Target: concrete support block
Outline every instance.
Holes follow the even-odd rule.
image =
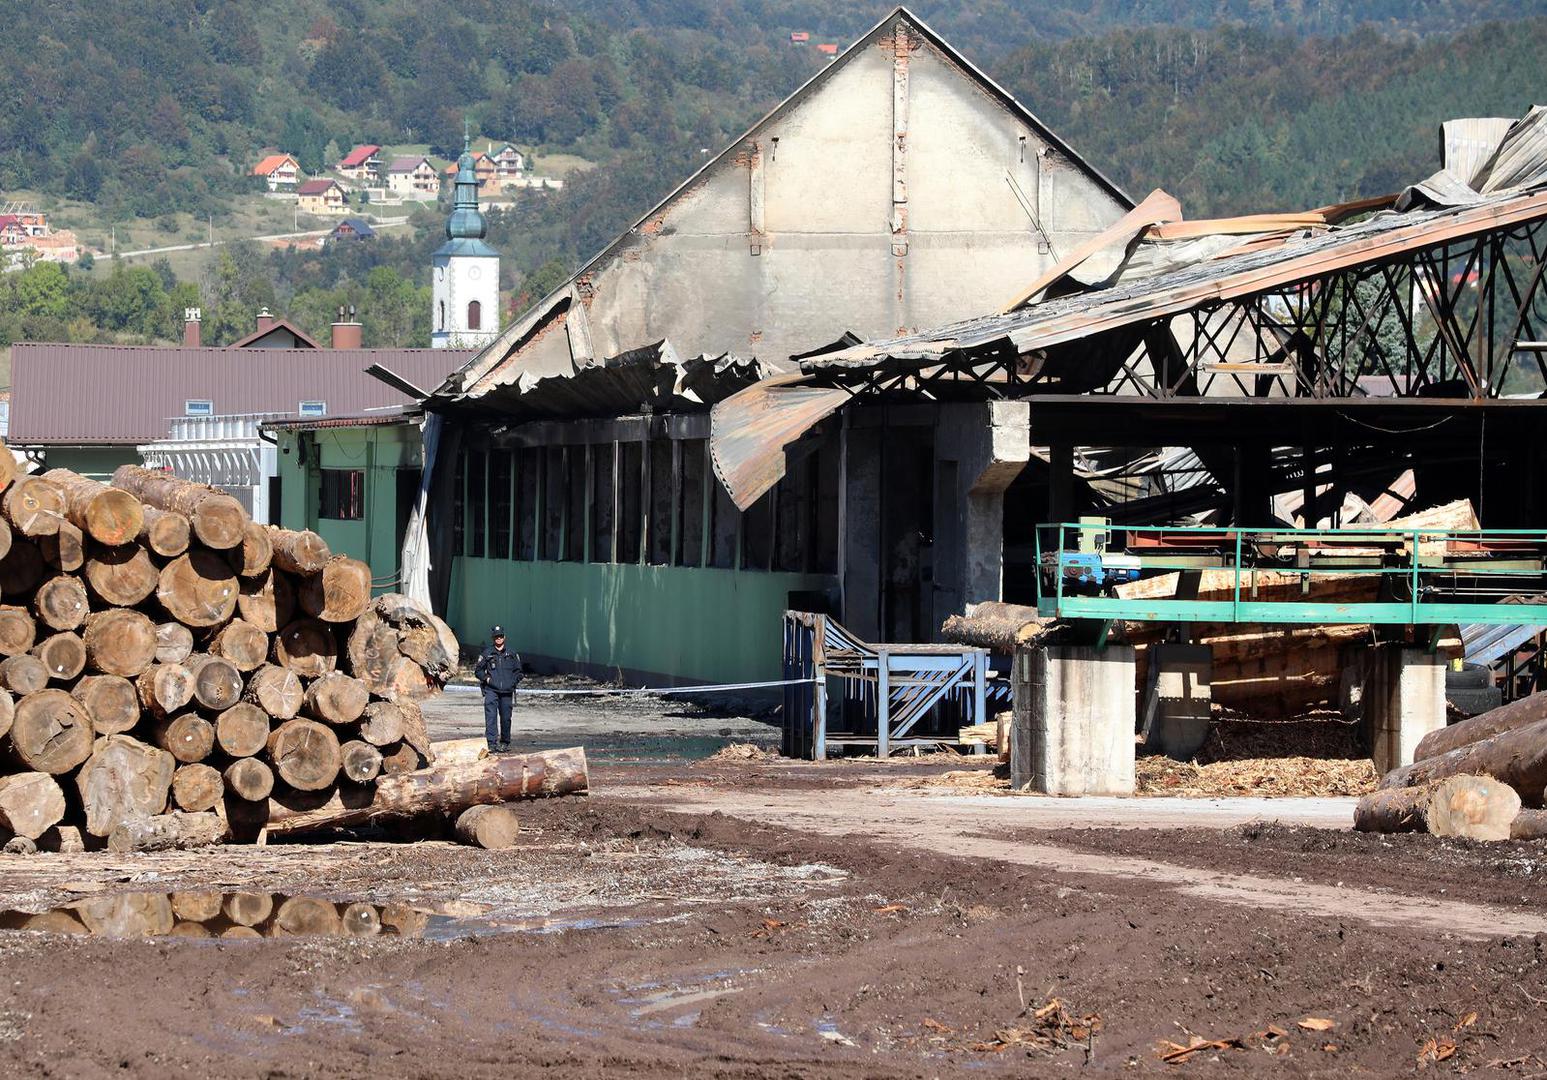
[[[1156,676],[1145,709],[1145,742],[1147,747],[1158,750],[1179,761],[1190,760],[1206,742],[1211,720],[1212,649],[1206,645],[1159,643],[1150,649],[1150,663],[1155,664]]]
[[[936,436],[936,459],[944,467],[937,469],[937,485],[949,484],[952,490],[937,490],[935,500],[936,583],[938,612],[960,613],[970,604],[1002,598],[1004,493],[1030,460],[1030,407],[1027,401],[998,401],[984,403],[954,403],[940,406]]]
[[[1446,725],[1445,680],[1445,661],[1441,656],[1419,648],[1406,647],[1398,643],[1381,643],[1369,649],[1361,698],[1363,716],[1374,765],[1381,774],[1412,762],[1417,743],[1428,733]]]
[[[1013,673],[1014,711],[1011,738],[1012,788],[1056,795],[1132,795],[1135,787],[1135,650],[1128,646],[1103,647],[1043,647],[1018,650]]]

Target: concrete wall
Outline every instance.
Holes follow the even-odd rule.
[[[1132,795],[1135,787],[1135,650],[1128,646],[1109,646],[1101,650],[1089,647],[1034,648],[1017,651],[1013,676],[1014,708],[1011,743],[1012,788],[1056,795]]]
[[[950,614],[963,613],[965,605],[1002,599],[1005,490],[1026,465],[1030,456],[1030,404],[1024,400],[943,405],[939,408],[935,441],[937,459],[934,532],[936,549],[935,584],[935,611],[937,623]]]
[[[1428,732],[1446,726],[1445,658],[1424,649],[1405,647],[1396,643],[1382,643],[1371,648],[1366,657],[1365,678],[1361,700],[1364,720],[1376,770],[1382,774],[1411,762],[1418,743]]]

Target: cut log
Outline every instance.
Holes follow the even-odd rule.
[[[195,813],[174,812],[125,823],[114,829],[108,838],[108,848],[116,852],[177,850],[207,847],[222,843],[227,833],[227,825],[219,815],[211,812]]]
[[[403,716],[403,740],[416,749],[427,763],[434,764],[436,760],[426,721],[417,703],[409,701],[396,702]]]
[[[436,766],[471,763],[485,759],[490,755],[485,738],[481,737],[433,742],[434,762]]]
[[[21,469],[14,454],[0,440],[0,493],[8,488],[21,474]]]
[[[270,536],[273,565],[289,573],[307,575],[318,573],[333,555],[328,545],[318,534],[309,530],[294,531],[270,527]]]
[[[170,898],[174,915],[180,920],[191,922],[207,922],[220,916],[222,904],[221,893],[213,891],[184,891],[171,893]]]
[[[289,576],[272,569],[254,577],[241,579],[238,607],[243,619],[270,635],[292,621],[295,604],[294,591]]]
[[[1535,807],[1542,805],[1544,786],[1547,786],[1547,718],[1522,727],[1512,729],[1391,771],[1380,780],[1380,788],[1416,787],[1451,776],[1466,775],[1489,776],[1510,786],[1520,795],[1524,804]]]
[[[348,637],[346,651],[351,673],[367,685],[374,694],[383,694],[390,686],[389,678],[393,662],[398,658],[399,632],[372,609],[360,615]]]
[[[138,542],[156,554],[169,559],[187,552],[191,538],[191,529],[188,519],[181,514],[144,505],[142,527],[137,537]]]
[[[339,740],[330,728],[310,720],[294,719],[282,723],[271,732],[268,742],[268,754],[280,779],[298,791],[321,791],[334,783],[341,767]]]
[[[183,709],[193,701],[194,682],[192,674],[182,664],[166,663],[154,665],[136,679],[136,685],[140,703],[156,717],[165,717]]]
[[[438,632],[433,626],[407,628],[399,634],[399,652],[417,663],[432,679],[443,678],[452,670],[452,660],[446,654]]]
[[[1520,797],[1514,790],[1489,776],[1455,775],[1416,787],[1381,789],[1362,797],[1355,810],[1354,826],[1358,831],[1389,833],[1400,832],[1426,832],[1438,836],[1458,836],[1481,840],[1509,840],[1511,823],[1520,810]]]
[[[130,607],[140,604],[155,591],[159,583],[159,572],[146,550],[136,544],[114,547],[91,546],[85,565],[86,579],[93,593],[106,603],[113,606]]]
[[[51,534],[57,531],[59,522],[63,519],[64,503],[62,494],[51,484],[37,476],[28,476],[19,480],[8,488],[0,499],[0,510],[13,528],[25,537],[37,537]]]
[[[42,690],[48,683],[48,671],[41,661],[29,654],[10,657],[0,663],[0,686],[18,695],[28,695]]]
[[[379,749],[365,741],[353,740],[340,745],[341,771],[350,780],[356,783],[366,783],[376,778],[382,770],[383,756]]]
[[[584,793],[587,789],[587,770],[584,749],[574,748],[534,754],[493,757],[470,764],[436,767],[418,772],[378,778],[372,798],[365,805],[351,805],[351,800],[336,792],[326,803],[296,810],[278,799],[269,799],[268,829],[272,835],[299,833],[321,828],[433,813],[458,814],[471,805],[508,802],[518,799]]]
[[[24,772],[0,777],[0,825],[14,835],[36,841],[48,830],[63,819],[66,809],[64,794],[54,776],[37,772]]]
[[[210,643],[209,652],[230,661],[241,672],[253,672],[265,662],[269,649],[268,635],[256,626],[238,617],[225,625]]]
[[[0,560],[0,595],[17,598],[31,593],[42,580],[44,572],[44,562],[36,544],[28,541],[19,540],[14,542],[5,557]]]
[[[169,474],[132,465],[123,465],[114,473],[113,486],[129,491],[150,506],[180,513],[188,518],[193,533],[200,543],[211,549],[226,550],[242,543],[249,517],[236,499],[218,489],[178,478]]]
[[[438,689],[421,666],[413,660],[400,654],[390,665],[385,688],[380,694],[385,698],[396,703],[415,702],[431,697]]]
[[[287,624],[274,639],[273,662],[305,678],[315,678],[335,669],[337,665],[337,642],[328,623],[313,619],[300,619]]]
[[[337,909],[334,904],[321,899],[306,897],[288,897],[280,903],[275,913],[273,926],[275,936],[339,936],[342,932],[342,923]]]
[[[270,717],[257,705],[245,701],[239,702],[219,714],[215,722],[216,739],[221,749],[230,756],[236,758],[248,757],[259,753],[265,748],[270,730]]]
[[[1547,693],[1536,693],[1430,732],[1419,741],[1414,753],[1414,760],[1419,761],[1440,755],[1492,736],[1547,719]]]
[[[60,521],[55,533],[38,537],[37,542],[41,556],[48,565],[71,574],[81,569],[86,558],[86,540],[81,530],[67,521]]]
[[[230,551],[233,569],[241,576],[250,577],[260,575],[268,570],[272,561],[272,543],[270,537],[271,530],[268,526],[249,522],[245,528],[242,543]]]
[[[455,821],[455,831],[459,840],[465,844],[491,850],[502,850],[514,846],[519,832],[519,820],[515,811],[506,806],[494,804],[479,804],[462,811]]]
[[[178,809],[189,812],[197,812],[214,809],[222,800],[224,793],[223,775],[216,769],[203,763],[185,764],[175,770],[171,783],[171,793],[172,801]]]
[[[345,906],[340,914],[344,934],[351,936],[378,936],[381,931],[381,921],[379,912],[374,905],[356,901]]]
[[[289,720],[298,715],[304,700],[304,686],[295,672],[276,665],[264,665],[252,674],[247,681],[245,700],[254,703],[269,716],[278,720]]]
[[[450,626],[438,616],[431,614],[430,619],[439,636],[443,651],[449,660],[449,667],[444,671],[428,671],[432,678],[443,685],[455,674],[460,664],[460,645]]]
[[[333,670],[316,679],[307,689],[305,695],[304,712],[311,718],[335,725],[351,724],[361,717],[370,699],[370,691],[362,681]]]
[[[30,769],[55,775],[70,771],[91,757],[94,737],[89,715],[83,706],[63,690],[49,688],[27,694],[16,702],[10,740],[13,753]]]
[[[224,771],[225,788],[240,799],[255,802],[267,799],[272,792],[274,783],[273,773],[268,765],[254,757],[245,757],[234,762]]]
[[[0,689],[0,737],[5,736],[10,730],[14,721],[14,700],[9,692]]]
[[[38,846],[40,850],[56,853],[79,853],[85,850],[84,841],[79,827],[68,825],[57,825],[48,829],[38,839]]]
[[[226,897],[224,903],[224,913],[229,920],[240,927],[256,927],[267,921],[272,915],[274,906],[272,897],[269,893],[249,892],[236,892]]]
[[[431,625],[431,613],[423,606],[403,593],[385,593],[373,599],[371,608],[384,620],[393,626],[400,629]]]
[[[115,675],[93,675],[81,679],[70,692],[73,697],[83,705],[90,716],[94,732],[100,736],[127,732],[137,724],[141,716],[141,705],[135,685],[126,678]]]
[[[360,617],[371,601],[371,569],[365,562],[343,555],[333,555],[318,573],[308,576],[302,581],[298,597],[302,609],[308,616],[332,623],[351,623]]]
[[[117,545],[135,542],[144,523],[143,507],[139,500],[128,492],[115,488],[64,469],[53,469],[43,474],[42,479],[52,483],[63,495],[63,514],[69,522],[103,544]]]
[[[125,735],[115,734],[96,739],[89,758],[75,781],[85,813],[85,829],[93,836],[106,837],[123,822],[162,813],[165,809],[176,763],[170,754]]]
[[[35,645],[31,653],[43,663],[51,681],[71,682],[84,671],[86,662],[86,649],[82,638],[77,634],[66,632],[56,634]]]
[[[11,528],[1,515],[0,518],[0,559],[3,559],[5,555],[9,552],[12,542],[12,537]]]
[[[193,676],[193,698],[199,705],[212,711],[222,711],[229,708],[242,699],[243,681],[241,673],[234,664],[224,658],[202,654],[193,654],[184,665]]]
[[[0,606],[0,656],[9,657],[27,653],[35,644],[36,634],[36,623],[30,612],[25,608],[13,605]]]
[[[151,735],[156,745],[167,751],[179,762],[187,764],[201,762],[210,755],[214,745],[214,728],[211,722],[192,712],[156,720],[151,727]]]
[[[235,612],[238,593],[238,583],[227,562],[214,552],[195,548],[171,562],[160,572],[157,596],[163,607],[178,621],[191,627],[212,627],[224,624]]]
[[[1547,810],[1537,809],[1522,809],[1511,824],[1510,838],[1516,840],[1534,840],[1547,839]]]
[[[382,755],[382,773],[388,775],[398,775],[417,771],[430,764],[417,748],[406,742],[399,743],[380,748]]]
[[[190,629],[177,622],[164,622],[156,626],[156,662],[160,663],[181,664],[192,655],[194,648],[194,638]]]
[[[90,897],[75,904],[73,908],[93,936],[119,939],[162,936],[170,933],[175,923],[169,897],[163,893],[135,892]]]
[[[146,615],[130,609],[117,608],[93,613],[87,618],[83,634],[87,663],[93,670],[107,674],[133,678],[148,670],[156,660],[158,652],[158,637],[156,625]]]
[[[32,605],[39,621],[45,626],[56,631],[66,631],[73,630],[83,624],[89,609],[86,588],[77,577],[61,575],[45,580],[34,595]]]
[[[381,701],[373,701],[366,706],[362,715],[359,731],[362,740],[376,747],[387,746],[398,742],[403,738],[404,726],[403,714],[399,707],[389,702]]]

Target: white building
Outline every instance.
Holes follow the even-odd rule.
[[[499,335],[499,256],[484,240],[487,228],[478,206],[478,179],[473,155],[466,144],[458,163],[453,209],[446,227],[447,241],[432,256],[432,347],[474,349],[490,344]]]

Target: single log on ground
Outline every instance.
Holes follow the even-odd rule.
[[[1414,787],[1451,776],[1464,775],[1490,776],[1514,788],[1526,805],[1541,806],[1547,779],[1547,718],[1393,770],[1380,780],[1380,788]]]
[[[151,734],[155,743],[182,763],[197,763],[208,757],[214,747],[214,729],[211,723],[195,713],[189,712],[155,721],[151,726]]]
[[[273,565],[289,573],[307,575],[320,571],[332,556],[329,546],[318,534],[309,530],[294,531],[270,527],[270,536]]]
[[[470,764],[435,767],[417,772],[379,778],[368,805],[349,805],[350,800],[336,793],[323,805],[294,810],[277,799],[270,798],[268,829],[275,836],[327,827],[424,814],[458,814],[471,805],[509,802],[517,799],[585,793],[588,781],[584,749],[574,748],[534,754],[493,757]]]
[[[181,664],[192,655],[194,648],[194,638],[191,630],[180,623],[171,621],[158,624],[156,628],[156,662],[163,663]]]
[[[108,839],[108,848],[115,852],[171,850],[200,848],[222,843],[227,833],[226,822],[214,812],[192,813],[174,812],[122,824],[113,830]]]
[[[122,822],[162,813],[165,809],[176,764],[170,754],[125,735],[115,733],[96,740],[89,758],[75,780],[86,817],[85,828],[92,835],[106,837]]]
[[[388,700],[400,703],[424,700],[437,692],[438,686],[431,681],[423,668],[415,661],[405,656],[400,655],[391,662],[386,682],[386,686],[380,695]]]
[[[70,573],[80,570],[84,564],[86,555],[86,540],[82,530],[67,521],[59,521],[56,532],[38,537],[37,542],[41,556],[47,564],[59,570]]]
[[[272,914],[274,905],[272,897],[269,893],[249,892],[236,892],[226,897],[224,904],[224,913],[232,922],[242,927],[256,927],[268,920]]]
[[[302,582],[298,597],[302,609],[307,615],[332,623],[350,623],[359,618],[371,601],[371,569],[364,561],[341,555],[334,555],[318,573],[307,576]]]
[[[241,673],[233,663],[221,657],[195,653],[184,665],[193,675],[193,695],[196,702],[205,708],[214,711],[222,711],[229,708],[242,699],[243,681]]]
[[[393,663],[399,655],[399,633],[374,610],[370,609],[361,615],[348,637],[346,649],[350,672],[368,686],[373,694],[382,694],[390,687],[389,679]]]
[[[34,618],[26,608],[13,605],[0,606],[0,656],[14,656],[27,653],[36,642],[36,624]]]
[[[371,744],[358,740],[343,743],[340,747],[341,771],[350,780],[357,783],[365,783],[375,779],[382,772],[383,756],[380,750]]]
[[[181,664],[169,663],[159,663],[153,665],[135,680],[140,703],[155,716],[162,717],[178,712],[193,701],[194,683],[192,673]]]
[[[388,775],[398,775],[416,771],[427,766],[428,762],[418,749],[405,741],[380,748],[382,755],[382,773]]]
[[[10,735],[12,751],[31,770],[57,775],[71,771],[91,756],[94,737],[89,715],[83,706],[63,690],[49,688],[28,694],[16,702],[14,719]]]
[[[233,568],[241,577],[252,577],[262,574],[268,570],[272,561],[272,543],[270,537],[271,529],[267,526],[249,521],[245,529],[242,543],[229,551]]]
[[[216,739],[221,749],[228,755],[235,758],[249,757],[259,753],[265,748],[270,729],[270,717],[258,706],[246,701],[237,703],[220,713],[215,722]]]
[[[61,575],[45,580],[34,595],[32,605],[39,621],[48,628],[57,631],[73,630],[83,623],[89,610],[89,605],[86,588],[77,577]]]
[[[178,809],[189,812],[196,812],[214,809],[220,802],[224,794],[224,785],[222,775],[217,769],[202,763],[184,764],[175,770],[171,783],[171,793],[172,801]]]
[[[66,808],[63,791],[53,776],[37,772],[23,772],[0,777],[0,825],[11,833],[34,841],[63,819]]]
[[[268,754],[280,779],[298,791],[321,791],[334,783],[341,767],[339,740],[330,728],[310,720],[296,719],[282,723],[272,731],[267,744]]]
[[[399,742],[404,736],[404,722],[402,710],[392,703],[383,701],[373,701],[366,706],[362,715],[359,730],[361,738],[366,742],[377,747],[390,745]]]
[[[210,891],[182,891],[172,893],[170,898],[174,914],[178,919],[193,922],[207,922],[220,916],[221,912],[222,898],[220,892]]]
[[[288,720],[298,715],[304,700],[304,688],[300,678],[294,671],[275,665],[263,665],[248,678],[244,696],[246,700],[255,704],[269,716],[278,720]]]
[[[0,686],[18,695],[28,695],[42,690],[47,684],[49,675],[47,669],[41,661],[29,654],[10,657],[0,663]]]
[[[238,593],[238,583],[227,562],[213,551],[194,549],[169,563],[160,572],[157,596],[163,607],[178,621],[192,627],[214,627],[225,623],[234,614]]]
[[[469,763],[482,760],[490,756],[485,737],[476,737],[463,739],[440,741],[432,743],[434,762],[437,766]]]
[[[1419,741],[1414,754],[1414,760],[1419,761],[1440,755],[1492,736],[1547,719],[1547,693],[1535,693],[1431,732]]]
[[[241,543],[249,520],[247,513],[236,499],[218,489],[133,465],[123,465],[114,473],[113,486],[129,491],[150,506],[180,513],[188,518],[195,537],[209,549],[227,550]]]
[[[1539,809],[1522,809],[1511,824],[1510,838],[1517,840],[1534,840],[1547,839],[1547,810]]]
[[[86,649],[82,638],[77,634],[67,632],[56,634],[35,645],[31,653],[43,663],[51,681],[71,682],[84,671],[86,662]]]
[[[70,692],[72,696],[84,706],[90,716],[94,732],[99,736],[122,733],[131,730],[140,720],[142,708],[136,686],[126,678],[115,675],[95,675],[82,678]]]
[[[7,489],[0,501],[0,511],[15,530],[27,537],[37,537],[55,533],[63,517],[64,505],[63,495],[51,484],[37,476],[28,476],[19,480]]]
[[[266,659],[269,649],[268,635],[256,626],[237,617],[220,630],[210,644],[209,652],[228,660],[243,672],[250,672],[261,666]]]
[[[43,474],[42,478],[57,487],[63,495],[64,515],[68,521],[103,544],[115,545],[135,542],[144,523],[143,505],[129,492],[115,488],[64,469],[53,469]]]
[[[227,791],[244,800],[255,802],[267,799],[272,792],[274,784],[274,774],[268,765],[254,757],[245,757],[234,762],[224,771],[224,781]]]
[[[183,554],[189,547],[191,536],[191,529],[188,519],[181,514],[144,505],[142,527],[137,536],[138,542],[156,554],[168,559]]]
[[[310,718],[336,725],[353,723],[361,717],[370,699],[370,691],[364,682],[337,671],[331,671],[318,678],[306,689],[304,711]]]
[[[288,624],[275,636],[273,650],[273,661],[305,678],[315,678],[335,669],[337,665],[337,641],[328,623],[313,619],[299,619]]]
[[[295,606],[294,589],[288,576],[272,568],[254,577],[241,579],[238,607],[242,618],[266,633],[273,634],[292,620]]]
[[[321,899],[306,897],[289,897],[281,902],[274,916],[274,926],[275,936],[339,936],[342,932],[342,923],[337,909],[333,903]]]
[[[378,936],[381,930],[380,914],[375,906],[369,903],[355,902],[345,906],[341,913],[342,929],[345,934],[351,936]]]
[[[455,832],[460,841],[471,846],[494,850],[506,849],[514,846],[519,832],[519,820],[515,811],[506,806],[494,804],[480,804],[468,808],[458,815],[455,824]]]
[[[140,612],[129,609],[117,608],[90,614],[86,621],[83,637],[88,665],[95,671],[131,678],[137,677],[150,668],[157,658],[158,648],[157,628],[150,618]]]
[[[159,582],[159,571],[144,548],[135,543],[114,547],[92,545],[85,563],[86,579],[94,594],[111,606],[132,607],[142,602],[157,589]]]
[[[1509,839],[1511,823],[1520,810],[1520,797],[1513,789],[1489,776],[1455,775],[1416,787],[1380,789],[1361,798],[1355,810],[1354,826],[1358,831],[1389,833],[1400,832],[1426,832],[1438,836],[1460,836],[1482,840]]]
[[[43,578],[44,562],[36,544],[25,540],[14,542],[5,557],[0,559],[0,595],[15,598],[31,593]]]

